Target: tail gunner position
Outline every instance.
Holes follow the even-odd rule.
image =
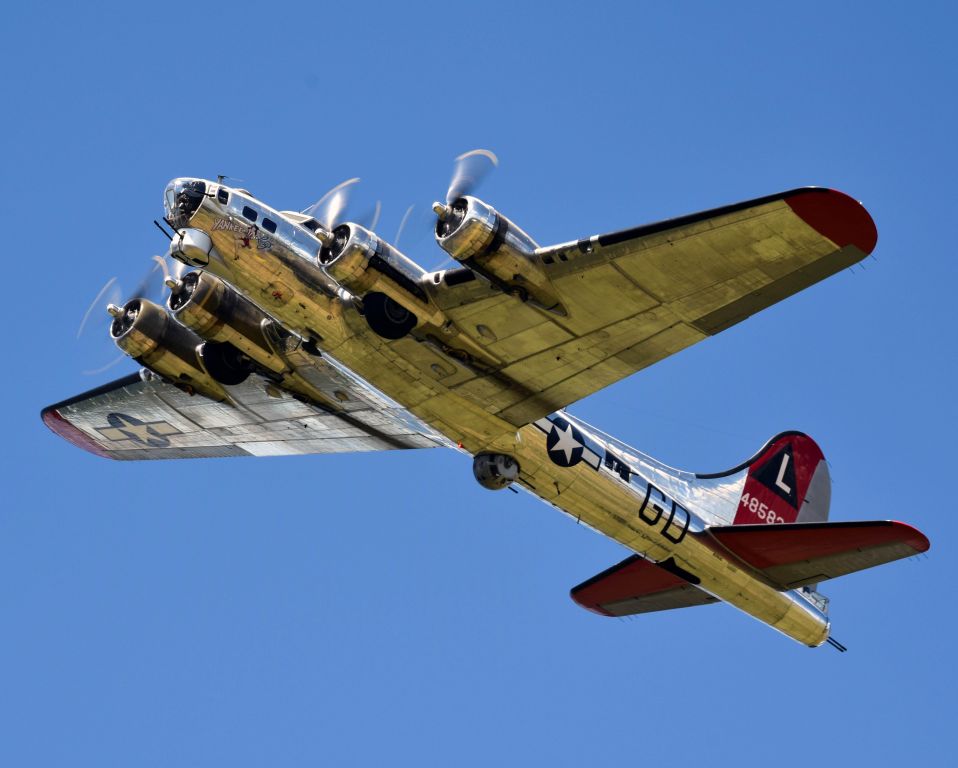
[[[459,264],[453,269],[427,272],[365,225],[339,220],[349,181],[303,213],[275,210],[246,191],[197,177],[173,180],[164,194],[165,219],[173,232],[168,255],[194,270],[166,281],[171,293],[164,308],[140,297],[110,308],[114,342],[143,366],[140,372],[43,410],[43,420],[55,433],[100,456],[130,459],[321,453],[438,446],[455,447],[472,455],[475,478],[487,489],[520,486],[631,550],[629,558],[571,590],[577,604],[602,615],[619,616],[725,601],[809,647],[830,641],[827,600],[815,590],[821,581],[925,551],[930,545],[922,533],[898,521],[829,522],[830,479],[822,452],[812,439],[799,432],[782,432],[736,469],[711,475],[676,471],[563,412],[569,404],[722,330],[864,258],[876,246],[877,232],[865,208],[842,193],[823,188],[803,188],[649,225],[543,247],[496,209],[469,193],[477,168],[496,160],[490,152],[479,150],[461,156],[445,202],[434,204],[436,242]]]

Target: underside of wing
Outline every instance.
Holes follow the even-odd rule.
[[[874,248],[878,234],[868,212],[857,202],[840,192],[819,188],[804,188],[619,232],[590,237],[539,250],[535,253],[560,305],[552,311],[516,300],[474,281],[448,290],[443,309],[461,328],[478,328],[486,350],[501,362],[493,374],[464,382],[457,389],[515,425],[530,423],[743,320],[753,314],[861,260]]]
[[[606,616],[624,616],[715,603],[718,599],[699,589],[686,578],[677,574],[677,568],[669,561],[659,564],[653,563],[637,555],[633,555],[620,563],[573,588],[570,593],[573,600],[587,610]]]
[[[924,552],[929,548],[928,539],[919,531],[904,523],[892,521],[869,521],[865,522],[835,522],[721,526],[709,528],[705,535],[711,536],[727,550],[782,589],[790,589],[812,584]]]
[[[217,403],[203,396],[189,393],[148,373],[134,374],[42,410],[42,420],[58,435],[96,455],[114,459],[129,460],[334,453],[429,447],[448,444],[445,439],[395,404],[359,382],[330,369],[325,375],[342,406],[337,411],[297,399],[259,375],[251,375],[244,384],[226,387],[231,401]]]

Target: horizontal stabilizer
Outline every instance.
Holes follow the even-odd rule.
[[[761,573],[780,589],[791,589],[819,582],[924,552],[930,547],[928,539],[919,531],[904,523],[892,521],[869,521],[865,522],[826,522],[765,525],[735,525],[708,528],[708,533],[726,549],[745,563]]]
[[[636,554],[570,590],[572,599],[583,608],[604,616],[622,616],[701,605],[718,602],[716,598],[704,592],[676,573],[681,571],[671,558],[660,564],[651,563]]]

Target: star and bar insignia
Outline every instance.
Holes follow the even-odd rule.
[[[557,465],[563,467],[572,467],[584,460],[595,469],[599,469],[600,459],[598,454],[589,447],[586,439],[578,428],[563,417],[555,417],[540,420],[534,423],[540,430],[546,433],[546,447],[550,460]]]
[[[106,439],[112,441],[130,440],[144,447],[162,448],[170,446],[169,435],[180,434],[180,430],[165,421],[145,422],[128,415],[114,412],[107,415],[108,427],[97,428],[98,432]]]

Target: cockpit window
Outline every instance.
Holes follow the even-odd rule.
[[[256,221],[258,216],[257,211],[248,206],[244,206],[242,211],[242,215],[247,219],[252,222]]]

